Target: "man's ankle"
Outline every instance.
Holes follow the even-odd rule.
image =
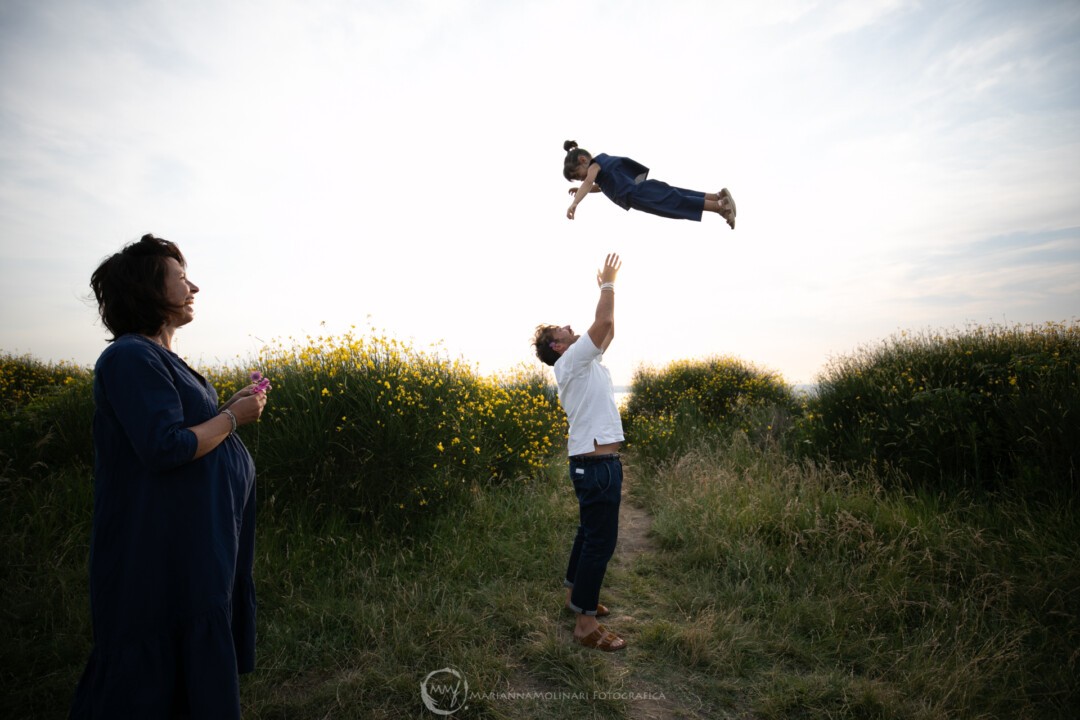
[[[579,615],[575,628],[574,634],[578,637],[584,637],[590,634],[597,629],[599,622],[595,616]]]

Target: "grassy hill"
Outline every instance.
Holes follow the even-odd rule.
[[[257,670],[241,683],[246,718],[433,718],[422,693],[442,708],[463,697],[459,718],[1069,718],[1080,700],[1080,520],[1077,511],[1076,474],[1079,333],[1075,325],[1020,329],[982,329],[959,336],[896,338],[882,345],[895,352],[859,354],[836,364],[809,399],[772,374],[728,357],[686,361],[636,377],[626,414],[629,447],[621,540],[602,597],[630,648],[613,657],[574,646],[560,582],[577,515],[560,453],[565,429],[546,378],[534,373],[478,378],[467,365],[382,338],[316,338],[299,347],[271,347],[247,367],[204,369],[225,395],[257,368],[272,379],[271,411],[243,436],[257,458],[260,499],[255,573],[260,602]],[[0,700],[9,718],[62,718],[91,644],[86,568],[92,509],[89,372],[5,355],[0,360],[4,420],[0,436],[0,522],[4,528],[0,588],[6,633],[0,644]],[[971,419],[944,447],[930,428],[953,430],[957,418]],[[984,454],[982,431],[996,440]]]

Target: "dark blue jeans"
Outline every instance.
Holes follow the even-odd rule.
[[[608,456],[580,457],[570,459],[570,473],[579,503],[580,522],[570,556],[564,584],[571,589],[570,608],[576,612],[591,615],[596,615],[600,589],[608,563],[615,550],[618,534],[618,520],[623,476],[622,467],[618,454]]]

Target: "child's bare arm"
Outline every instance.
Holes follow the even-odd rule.
[[[588,168],[585,179],[577,189],[571,205],[567,211],[567,218],[573,220],[575,212],[577,206],[584,197],[595,189],[600,189],[595,186],[595,180],[600,168],[599,164],[593,163]]]

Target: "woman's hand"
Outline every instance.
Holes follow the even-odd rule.
[[[221,411],[229,408],[239,399],[245,397],[258,394],[264,394],[272,388],[269,379],[263,376],[261,372],[253,371],[249,376],[254,382],[236,393],[221,407]]]
[[[236,418],[238,427],[255,422],[259,419],[267,401],[267,397],[265,393],[244,394],[248,389],[240,390],[231,400],[229,408]]]
[[[201,458],[219,446],[231,433],[234,428],[231,421],[235,418],[235,428],[256,422],[260,417],[267,401],[266,392],[254,392],[251,386],[236,393],[215,417],[188,429],[195,434],[197,441],[196,449],[192,459]],[[233,418],[227,418],[225,411],[226,409]]]
[[[575,215],[575,211],[577,206],[577,201],[568,208],[566,215],[568,219],[573,220]]]
[[[255,387],[254,382],[246,387],[239,390],[226,402],[221,406],[221,410],[231,407],[238,399],[252,395]]]

